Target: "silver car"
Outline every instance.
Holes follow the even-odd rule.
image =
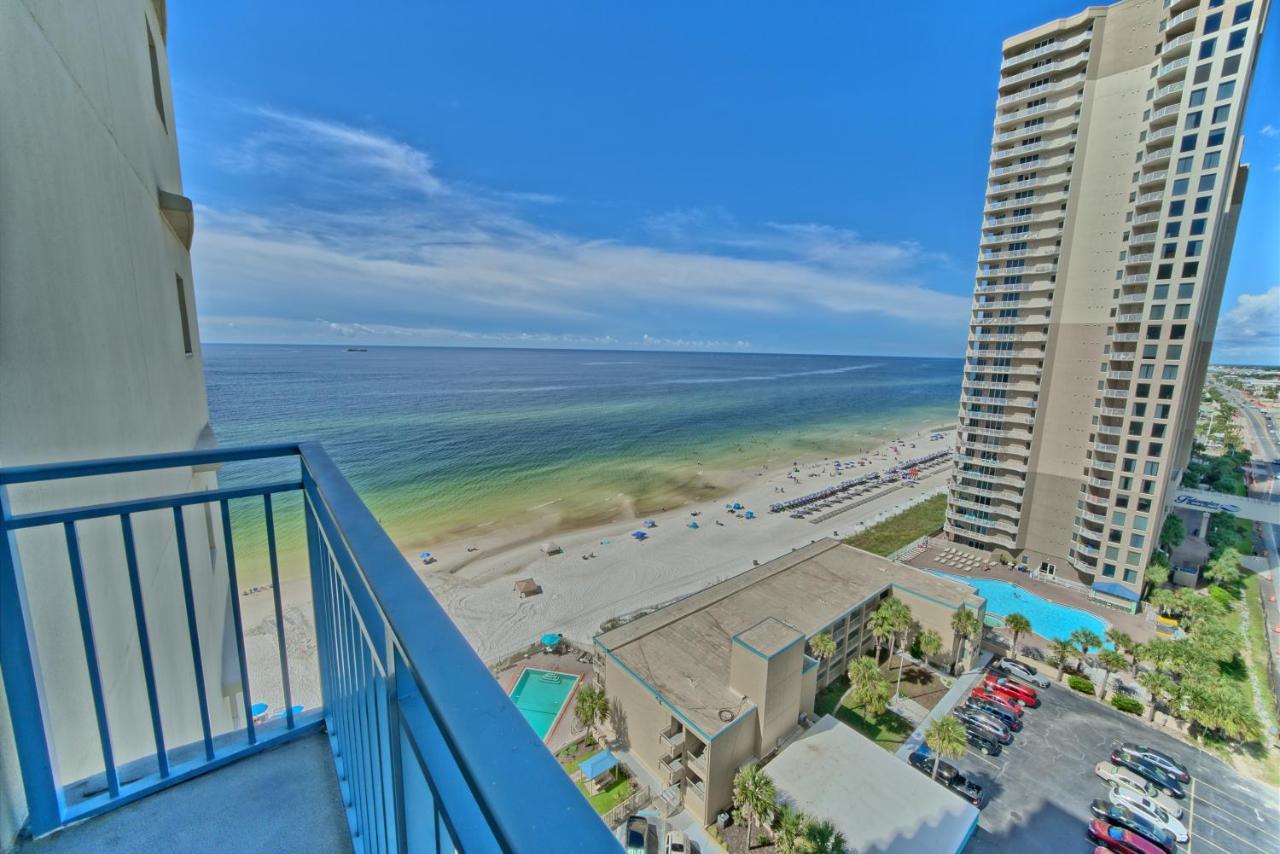
[[[1040,688],[1049,688],[1050,681],[1032,666],[1021,662],[1006,658],[997,662],[995,666],[1006,673]]]
[[[1186,843],[1190,836],[1184,824],[1152,800],[1141,793],[1123,786],[1112,786],[1109,792],[1109,801],[1113,804],[1123,807],[1147,819],[1157,826],[1173,835],[1178,843]]]

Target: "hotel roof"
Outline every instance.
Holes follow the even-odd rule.
[[[970,587],[854,548],[832,539],[823,539],[699,592],[597,637],[596,642],[670,707],[679,713],[704,739],[711,739],[754,707],[751,701],[729,687],[732,644],[745,643],[768,657],[795,640],[818,633],[858,605],[894,586],[947,606],[980,609],[985,603]]]

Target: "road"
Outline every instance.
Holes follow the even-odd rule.
[[[1277,469],[1269,462],[1280,458],[1280,444],[1269,429],[1263,414],[1248,404],[1240,393],[1228,388],[1219,387],[1243,413],[1252,436],[1249,443],[1255,464],[1253,470],[1255,480],[1249,491],[1251,497],[1273,502],[1280,501],[1280,490],[1278,486]],[[1280,556],[1277,552],[1277,543],[1280,538],[1280,527],[1265,524],[1261,526],[1268,564],[1268,572],[1262,583],[1270,582],[1272,602],[1264,604],[1269,624],[1280,625],[1275,603],[1280,601]],[[1272,683],[1276,704],[1280,709],[1280,655],[1272,655]],[[1267,632],[1268,643],[1275,644],[1273,633]]]

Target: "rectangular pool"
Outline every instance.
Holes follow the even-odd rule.
[[[576,675],[533,668],[527,668],[522,671],[510,693],[511,699],[540,738],[546,739],[564,713],[566,705],[580,678]]]

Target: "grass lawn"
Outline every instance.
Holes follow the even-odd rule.
[[[844,539],[845,543],[875,554],[886,556],[919,538],[934,533],[942,528],[945,520],[946,494],[941,494],[930,498],[851,537]]]
[[[834,683],[817,696],[815,703],[815,714],[819,716],[830,714],[890,752],[894,752],[903,744],[914,728],[910,723],[892,712],[887,711],[874,718],[868,719],[850,705],[846,694],[848,687],[847,682],[843,679]]]
[[[620,777],[617,781],[597,794],[589,794],[586,788],[585,782],[577,781],[576,785],[591,804],[598,814],[604,815],[626,799],[633,791],[633,783],[629,778]],[[566,772],[571,775],[576,772],[581,761],[592,753],[588,753],[570,762],[565,767]]]

